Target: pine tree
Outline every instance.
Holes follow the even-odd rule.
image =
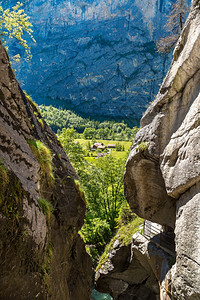
[[[162,38],[157,42],[157,46],[158,52],[163,53],[165,54],[170,52],[174,47],[179,37],[184,25],[189,8],[187,1],[188,0],[178,0],[172,5],[172,9],[167,21],[164,27],[165,27],[170,34],[166,37]]]

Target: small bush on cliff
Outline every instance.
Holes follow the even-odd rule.
[[[9,178],[8,175],[7,170],[4,166],[2,162],[0,160],[0,204],[3,199],[6,188],[9,182]]]
[[[117,225],[118,223],[118,227],[120,227],[124,225],[126,225],[131,222],[131,221],[135,219],[136,215],[131,211],[129,204],[125,201],[124,201],[121,206],[119,211],[119,215],[117,219],[116,218]]]
[[[142,142],[137,146],[136,150],[140,151],[141,152],[142,152],[148,149],[148,146],[146,142],[144,141]]]
[[[54,210],[53,205],[45,199],[43,198],[42,198],[38,199],[38,201],[39,205],[42,210],[44,214],[47,218],[48,219],[50,219],[50,217]]]
[[[134,214],[134,219],[129,223],[120,227],[117,233],[114,237],[106,247],[99,261],[96,271],[100,269],[104,263],[108,260],[108,255],[111,250],[112,250],[114,242],[117,240],[118,240],[121,245],[125,245],[126,246],[131,242],[133,234],[140,230],[139,229],[140,225],[142,225],[143,221],[144,220]]]
[[[34,155],[38,161],[40,165],[41,169],[41,176],[42,178],[47,180],[47,182],[50,186],[53,184],[54,180],[53,170],[52,159],[52,154],[50,150],[45,145],[45,144],[38,140],[29,140],[28,143]]]
[[[40,113],[40,111],[39,111],[37,103],[33,101],[32,97],[24,90],[23,91],[30,104],[35,112]]]

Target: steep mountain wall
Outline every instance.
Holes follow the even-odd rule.
[[[117,0],[111,1],[97,0],[89,1],[49,0],[45,1],[39,0],[24,1],[24,9],[31,18],[35,38],[37,43],[32,45],[33,58],[29,64],[22,61],[20,65],[16,64],[17,76],[24,89],[33,96],[34,100],[41,104],[54,104],[58,106],[63,105],[76,111],[91,117],[123,119],[133,125],[140,119],[147,104],[153,100],[158,90],[160,84],[169,66],[168,56],[162,56],[157,53],[155,47],[155,42],[164,32],[163,28],[173,0]],[[18,46],[14,43],[11,48],[13,52],[17,50]],[[16,2],[9,0],[9,6]]]
[[[141,129],[136,136],[126,165],[125,176],[125,194],[133,211],[145,219],[161,224],[165,232],[172,236],[174,229],[176,257],[170,256],[164,251],[160,249],[160,234],[149,241],[140,235],[134,236],[132,241],[125,250],[119,243],[109,253],[107,263],[103,265],[97,274],[97,289],[109,292],[117,299],[129,299],[196,300],[200,299],[200,221],[200,166],[199,151],[200,127],[200,0],[192,2],[192,8],[174,52],[172,64],[155,100],[147,110],[141,121]],[[125,255],[121,255],[122,250]]]
[[[85,213],[85,205],[84,198],[78,187],[77,176],[56,136],[42,119],[35,105],[25,96],[18,83],[11,68],[7,54],[0,43],[0,228],[0,299],[54,299],[76,300],[83,299],[89,299],[92,274],[90,259],[85,250],[84,244],[78,235],[78,231],[82,226]]]

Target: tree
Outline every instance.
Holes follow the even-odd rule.
[[[73,129],[75,128],[64,128],[61,133],[58,137],[64,148],[69,158],[72,163],[78,174],[81,173],[82,169],[84,166],[85,159],[84,158],[84,152],[82,147],[79,142],[75,142],[76,134],[78,133]]]
[[[172,5],[172,9],[169,16],[167,21],[164,27],[166,28],[168,32],[171,32],[171,34],[163,38],[162,38],[156,43],[157,45],[158,52],[167,54],[168,53],[173,49],[179,37],[186,19],[187,14],[189,10],[187,0],[178,0]]]
[[[116,226],[116,218],[117,218],[121,203],[125,200],[123,190],[123,176],[124,170],[125,160],[115,158],[110,155],[105,155],[107,156],[97,159],[96,163],[91,164],[88,168],[88,172],[86,176],[81,178],[82,183],[86,194],[86,199],[88,204],[87,209],[87,219],[95,218],[99,218],[106,221],[109,225],[113,233]]]
[[[95,131],[97,131],[93,128],[85,128],[85,129],[83,133],[85,139],[91,139],[95,137]]]
[[[0,6],[0,34],[1,38],[5,45],[7,38],[11,39],[13,38],[17,39],[18,43],[25,49],[27,60],[31,58],[31,53],[30,48],[27,43],[26,39],[23,36],[26,32],[35,43],[35,39],[33,38],[32,31],[33,33],[32,28],[31,30],[32,25],[29,20],[30,19],[21,7],[24,5],[18,1],[17,4],[10,9],[3,10],[2,6]],[[19,54],[17,57],[19,58]]]

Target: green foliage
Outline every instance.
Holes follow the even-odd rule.
[[[136,149],[137,150],[141,152],[143,152],[147,150],[148,148],[148,144],[147,143],[143,141],[142,143],[141,141],[140,145],[139,143]]]
[[[97,160],[93,163],[88,165],[87,172],[82,174],[84,175],[81,178],[85,191],[87,203],[88,203],[87,210],[87,216],[85,220],[93,218],[99,218],[107,221],[110,225],[112,232],[114,232],[116,225],[116,218],[117,218],[121,203],[124,201],[123,184],[123,177],[125,162],[125,160],[120,160],[111,156],[112,155],[107,155]]]
[[[52,161],[52,154],[50,150],[45,145],[45,144],[38,140],[29,140],[28,143],[34,155],[38,161],[40,165],[41,169],[40,171],[41,173],[41,177],[42,179],[46,179],[49,186],[53,186],[52,185],[54,182],[53,168]]]
[[[135,218],[129,223],[120,227],[116,235],[115,236],[106,247],[99,261],[96,271],[98,271],[102,266],[108,259],[108,255],[111,250],[112,252],[114,242],[117,240],[123,245],[127,246],[131,241],[132,239],[133,234],[140,230],[139,229],[140,225],[142,225],[143,221],[144,220],[135,215]]]
[[[40,124],[42,129],[44,129],[44,124],[43,119],[39,118],[38,117],[38,121]]]
[[[47,244],[46,251],[43,263],[41,267],[41,273],[43,281],[44,286],[48,289],[50,288],[49,284],[50,276],[50,265],[53,255],[53,251],[54,249],[52,244],[51,242]]]
[[[64,148],[70,160],[73,164],[79,176],[79,174],[82,169],[85,162],[84,156],[84,152],[82,147],[79,142],[75,142],[76,132],[73,128],[64,128],[61,133],[62,134],[58,135],[59,140]]]
[[[47,218],[49,221],[51,214],[52,214],[54,210],[53,206],[50,202],[43,198],[39,198],[38,201],[40,207],[44,214]]]
[[[91,256],[93,264],[95,265],[97,260],[99,256],[98,250],[97,250],[95,245],[86,245],[86,249],[87,253]],[[83,236],[82,237],[83,239]]]
[[[136,216],[131,210],[129,204],[125,201],[124,201],[121,206],[119,212],[118,219],[117,217],[116,221],[118,225],[118,227],[120,227],[124,225],[126,225],[136,218]]]
[[[129,223],[128,224],[121,227],[120,227],[119,231],[118,231],[116,236],[120,243],[121,243],[126,246],[131,242],[133,234],[140,230],[139,229],[140,225],[142,225],[144,220],[141,218],[135,215],[135,218]]]
[[[112,236],[112,232],[109,223],[106,222],[106,220],[103,220],[99,218],[95,218],[88,220],[88,222],[86,221],[82,228],[80,232],[80,234],[86,244],[95,245],[96,245],[97,248],[105,245],[110,239]]]
[[[83,118],[77,115],[71,111],[60,108],[58,109],[52,106],[45,106],[41,105],[39,108],[43,117],[49,126],[56,132],[60,135],[62,128],[74,128],[76,132],[84,136],[85,139],[93,139],[91,140],[100,139],[107,139],[112,140],[110,139],[121,140],[129,140],[134,138],[136,134],[139,129],[137,127],[129,128],[124,122],[118,123],[111,121],[107,121],[101,122],[93,120]]]
[[[31,39],[35,42],[35,41],[32,35],[32,28],[31,30],[32,25],[29,20],[30,19],[21,7],[24,5],[18,1],[17,4],[10,9],[3,10],[3,6],[0,6],[0,35],[3,41],[6,42],[6,38],[13,39],[11,38],[15,38],[17,39],[19,44],[24,48],[27,58],[27,60],[31,58],[32,57],[31,55],[30,48],[27,43],[26,39],[23,37],[25,33],[29,35]],[[18,60],[20,55],[16,55],[16,60]]]
[[[125,201],[123,189],[123,175],[126,158],[122,159],[119,159],[110,155],[106,155],[105,157],[98,159],[94,159],[91,163],[87,162],[84,156],[84,151],[80,144],[81,143],[75,143],[76,131],[72,128],[62,129],[62,133],[58,136],[79,176],[81,183],[81,190],[78,184],[78,188],[82,194],[84,189],[85,198],[87,203],[87,210],[85,223],[80,232],[85,242],[90,246],[95,245],[97,250],[101,251],[102,249],[114,234],[116,230],[118,216],[121,204]],[[85,147],[89,147],[87,141]],[[93,251],[91,253],[95,254],[97,252]]]
[[[29,101],[32,107],[35,112],[40,113],[40,111],[39,111],[37,103],[33,101],[32,97],[28,94],[27,93],[26,91],[23,91],[26,97]]]
[[[0,162],[0,205],[2,205],[2,210],[6,216],[12,219],[14,218],[14,219],[18,221],[18,213],[19,215],[18,208],[18,203],[21,199],[22,190],[18,180],[15,178],[12,179],[12,183],[10,180],[8,171],[1,161]]]
[[[105,246],[115,234],[116,228],[125,224],[136,217],[130,210],[125,202],[123,187],[123,177],[125,164],[130,146],[130,142],[118,142],[120,150],[126,150],[124,157],[119,159],[113,155],[110,154],[98,159],[90,157],[91,161],[85,160],[85,154],[89,155],[90,146],[94,141],[94,135],[92,143],[88,140],[84,140],[74,141],[77,137],[77,133],[74,128],[64,128],[58,135],[60,141],[69,157],[79,176],[81,185],[81,190],[79,183],[77,187],[82,193],[84,192],[87,205],[87,209],[85,223],[80,232],[80,234],[85,242],[88,246],[88,250],[94,260],[99,256]],[[122,123],[122,127],[113,123],[114,130],[120,132],[125,128],[126,130],[126,125]],[[100,129],[104,129],[104,123],[99,123]],[[91,128],[83,132],[92,132],[92,136],[95,130],[90,131]],[[85,147],[83,150],[81,144],[85,142]],[[112,153],[120,153],[114,149]],[[135,129],[134,135],[138,131]],[[114,140],[113,143],[117,144]]]
[[[0,203],[2,202],[7,186],[9,182],[9,178],[7,170],[1,161],[0,162]]]
[[[3,214],[11,220],[13,220],[13,224],[16,223],[18,224],[19,220],[20,209],[20,205],[23,194],[23,190],[19,181],[13,174],[9,173],[7,169],[1,163],[0,170],[0,202]]]
[[[119,143],[119,141],[116,145],[116,151],[125,151],[124,145]]]
[[[95,130],[96,132],[95,128],[85,128],[84,132],[83,133],[84,138],[87,139],[91,139],[95,137]]]

